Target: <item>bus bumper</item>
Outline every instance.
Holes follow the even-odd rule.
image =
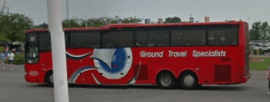
[[[242,76],[241,81],[242,83],[246,83],[251,77],[251,75],[252,74],[248,73],[247,74]]]
[[[26,71],[25,77],[25,81],[31,83],[37,83],[41,84],[45,83],[44,80],[44,78],[42,74],[44,73],[39,73],[42,71],[36,70],[37,69],[31,66],[25,66],[25,73]]]
[[[35,77],[33,77],[28,74],[26,74],[25,77],[26,82],[33,83],[41,83],[39,79]]]

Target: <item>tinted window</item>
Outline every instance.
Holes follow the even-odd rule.
[[[37,63],[38,61],[38,48],[37,44],[38,46],[37,40],[38,42],[37,35],[36,33],[28,33],[30,34],[26,34],[26,40],[25,51],[26,59],[26,63]]]
[[[208,32],[209,30],[208,39],[208,45],[237,45],[238,43],[238,30],[237,26],[218,26],[214,27],[209,27]]]
[[[188,45],[193,46],[204,45],[206,44],[205,37],[206,36],[205,29],[185,29],[181,30],[174,30],[172,31],[171,40],[171,45],[174,46],[184,46]]]
[[[39,48],[40,46],[40,51],[50,51],[51,49],[51,38],[49,33],[39,33],[39,46],[40,44]]]
[[[149,31],[149,39],[148,46],[169,46],[169,31]]]
[[[156,31],[152,30],[154,31],[137,31],[135,37],[136,37],[136,41],[135,42],[136,46],[169,46],[169,31]]]
[[[39,33],[39,43],[40,51],[51,51],[51,36],[49,32],[45,32],[47,33]],[[69,34],[65,34],[65,43],[67,48],[69,43],[68,40],[68,36],[67,35]]]
[[[87,48],[96,47],[100,47],[100,33],[98,32],[73,32],[75,33],[71,33],[70,36],[70,47],[75,48]]]
[[[138,31],[137,33],[136,31],[135,40],[136,38],[135,42],[135,46],[139,46],[137,47],[143,46],[147,46],[148,44],[149,36],[147,31]]]
[[[33,45],[37,45],[37,34],[33,33],[30,33],[26,36],[28,36],[27,39],[28,44]]]
[[[133,36],[133,32],[129,31],[111,31],[107,33],[104,33],[103,36],[103,47],[132,47],[134,42]]]

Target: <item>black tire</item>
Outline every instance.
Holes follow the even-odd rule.
[[[176,80],[174,76],[169,72],[163,72],[159,74],[157,78],[157,82],[158,86],[164,89],[169,89],[173,88],[176,84]]]
[[[196,87],[198,88],[202,88],[202,85],[201,84]]]
[[[53,87],[53,84],[54,86],[52,79],[51,81],[51,76],[53,79],[53,72],[48,72],[45,77],[45,81],[49,87],[50,86]]]
[[[179,83],[181,87],[182,88],[186,90],[191,90],[195,89],[199,87],[198,83],[198,79],[196,75],[197,74],[195,74],[192,72],[187,72],[183,74],[182,74],[179,79]]]

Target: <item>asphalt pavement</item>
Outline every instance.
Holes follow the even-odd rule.
[[[251,79],[245,84],[236,85],[220,86],[204,86],[197,90],[183,90],[178,88],[169,90],[160,89],[156,86],[76,86],[74,85],[69,87],[69,96],[70,102],[270,102],[270,96],[267,92],[267,82],[265,76],[265,72],[261,71],[251,71],[252,75]],[[0,102],[54,102],[54,93],[53,88],[43,85],[32,84],[25,82],[24,77],[24,71],[23,66],[16,66],[15,70],[6,69],[4,70],[0,69]]]

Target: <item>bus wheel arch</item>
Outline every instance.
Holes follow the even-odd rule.
[[[51,69],[49,72],[48,70],[44,77],[45,79],[45,84],[46,82],[49,86],[53,86],[53,71]]]
[[[197,84],[199,83],[199,78],[197,73],[191,70],[186,70],[180,73],[178,78],[177,78],[179,83],[178,83],[181,87],[182,88],[186,90],[191,90],[195,89],[201,85]]]
[[[159,87],[166,89],[168,89],[173,88],[176,84],[176,79],[174,75],[171,71],[165,70],[163,70],[159,72],[156,76],[156,83],[157,83]]]

